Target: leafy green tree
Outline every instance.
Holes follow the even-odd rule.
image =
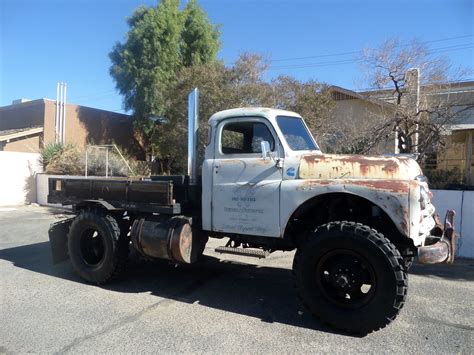
[[[198,64],[203,64],[211,62],[215,59],[220,46],[219,38],[220,34],[217,27],[211,24],[207,15],[198,4],[196,0],[190,0],[186,5],[183,12],[184,18],[182,37],[182,46],[181,50],[182,60],[182,64],[186,67]]]
[[[153,156],[157,154],[158,147],[157,142],[161,134],[160,124],[149,119],[163,117],[166,111],[166,100],[167,92],[175,80],[176,74],[184,66],[214,61],[219,47],[219,33],[216,26],[210,24],[206,15],[194,0],[190,1],[182,12],[179,8],[179,0],[163,0],[155,7],[140,6],[128,20],[129,30],[124,43],[117,43],[109,55],[112,62],[110,72],[123,99],[124,109],[133,111],[137,135],[147,153]]]

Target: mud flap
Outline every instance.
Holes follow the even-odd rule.
[[[56,264],[63,261],[67,260],[69,258],[67,248],[67,235],[72,222],[74,218],[71,218],[52,224],[48,232],[52,254],[53,263]]]

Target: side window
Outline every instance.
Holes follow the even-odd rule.
[[[264,123],[258,122],[232,122],[224,125],[221,136],[221,152],[224,154],[246,154],[261,153],[261,141],[267,141],[270,143],[271,151],[274,151],[275,147],[274,139],[269,129]]]

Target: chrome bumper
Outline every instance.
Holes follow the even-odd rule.
[[[455,248],[457,235],[454,230],[454,222],[455,210],[447,210],[443,228],[439,221],[439,216],[436,216],[436,227],[431,231],[437,234],[432,237],[440,239],[437,242],[431,245],[426,245],[418,248],[418,262],[424,264],[446,263],[453,264],[455,253]]]

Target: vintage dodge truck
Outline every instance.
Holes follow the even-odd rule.
[[[415,256],[422,263],[453,263],[456,234],[453,229],[454,212],[449,210],[443,226],[435,215],[426,179],[415,160],[404,156],[378,156],[330,155],[322,153],[303,120],[297,113],[267,108],[238,108],[215,113],[209,120],[209,132],[200,174],[197,160],[197,90],[190,94],[188,145],[188,174],[181,176],[153,176],[148,179],[49,178],[49,202],[73,206],[76,217],[50,226],[50,237],[54,262],[69,258],[77,274],[88,282],[102,284],[116,277],[125,269],[129,249],[134,248],[145,257],[153,259],[167,259],[176,264],[193,263],[198,260],[209,237],[228,238],[227,244],[215,250],[219,252],[264,257],[273,251],[295,251],[293,272],[296,291],[302,302],[317,319],[337,329],[350,333],[364,334],[382,328],[395,318],[403,306],[407,295],[407,272]]]

